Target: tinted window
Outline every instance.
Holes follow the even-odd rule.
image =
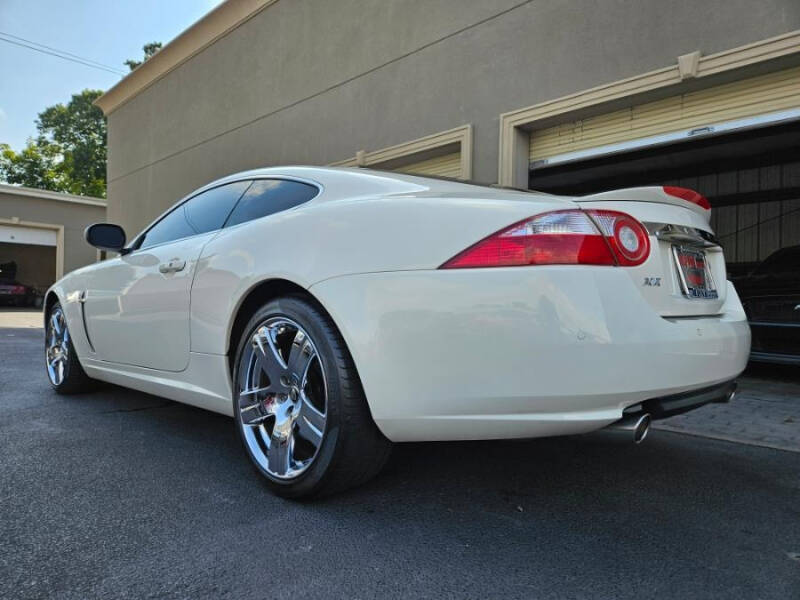
[[[266,216],[292,208],[308,201],[318,194],[318,189],[314,186],[294,181],[282,180],[255,180],[242,196],[225,225],[227,227]]]
[[[197,233],[203,233],[220,229],[236,203],[251,182],[243,181],[217,187],[195,196],[185,204],[186,217],[190,224]]]
[[[800,246],[788,248],[779,251],[769,257],[758,267],[757,272],[761,274],[773,274],[797,272],[800,268]]]
[[[147,231],[138,247],[142,249],[190,236],[220,229],[236,202],[251,182],[243,181],[217,187],[197,195],[170,212]]]
[[[186,219],[183,204],[169,213],[146,232],[138,247],[142,249],[166,242],[193,235],[195,232]]]

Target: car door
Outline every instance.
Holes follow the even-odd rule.
[[[181,371],[188,365],[190,344],[190,291],[198,260],[204,246],[221,228],[233,207],[249,185],[249,180],[219,186],[202,192],[173,208],[134,241],[129,252],[108,261],[94,270],[84,298],[84,311],[88,336],[99,360],[167,371]]]

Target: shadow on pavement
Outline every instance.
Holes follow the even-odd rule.
[[[274,498],[247,461],[230,418],[108,384],[85,396],[55,396],[40,369],[40,333],[17,329],[18,338],[0,337],[0,411],[0,557],[0,597],[228,597],[232,598],[419,597],[777,598],[800,598],[800,569],[791,556],[800,551],[800,464],[796,454],[654,430],[641,446],[609,445],[583,438],[398,445],[385,472],[360,489],[317,501],[300,503]]]

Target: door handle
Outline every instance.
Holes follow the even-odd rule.
[[[177,258],[173,258],[169,262],[160,264],[159,267],[159,272],[163,274],[182,271],[186,265],[186,261]]]

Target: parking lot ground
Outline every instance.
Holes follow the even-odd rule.
[[[43,324],[42,309],[26,308],[0,307],[0,331],[7,328],[42,328]]]
[[[107,385],[88,395],[60,397],[50,391],[41,366],[41,329],[0,329],[0,598],[442,598],[753,598],[786,600],[800,597],[800,457],[799,453],[657,430],[641,446],[609,445],[578,438],[509,442],[399,444],[385,473],[362,488],[321,501],[300,503],[273,498],[247,463],[230,419],[141,393]]]
[[[791,451],[800,452],[800,367],[779,365],[751,364],[740,379],[736,398],[728,404],[710,404],[685,414],[657,422],[655,427],[665,430]]]

